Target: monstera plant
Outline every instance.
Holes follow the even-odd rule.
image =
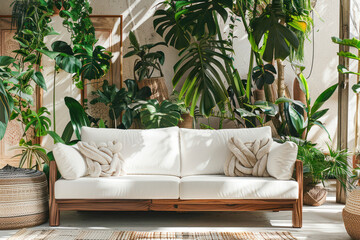
[[[205,0],[193,0],[185,1],[167,0],[163,2],[164,9],[157,10],[155,14],[154,27],[157,33],[162,36],[167,44],[179,50],[180,59],[174,68],[175,74],[172,85],[177,86],[184,77],[179,97],[185,96],[187,106],[199,104],[200,114],[209,116],[216,105],[222,112],[226,109],[232,111],[239,106],[244,107],[244,103],[251,104],[251,94],[253,79],[259,89],[266,88],[274,82],[277,73],[273,65],[264,63],[279,59],[283,60],[288,57],[294,52],[303,50],[302,45],[305,38],[300,38],[298,32],[307,33],[311,20],[309,16],[311,8],[310,1],[302,0],[295,4],[289,0],[275,0],[271,2],[262,0],[249,1],[245,0]],[[233,53],[231,37],[227,40],[223,40],[223,30],[219,26],[218,18],[226,24],[235,18],[239,18],[247,33],[251,49],[249,68],[246,84],[242,81],[231,57]],[[266,90],[266,101],[275,101],[270,95],[272,91]],[[229,29],[234,29],[236,24],[232,24]],[[231,103],[232,107],[226,107]],[[194,110],[190,113],[194,116]]]

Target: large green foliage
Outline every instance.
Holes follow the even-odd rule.
[[[135,80],[129,79],[125,81],[127,88],[117,89],[115,85],[109,85],[108,81],[105,80],[101,91],[100,89],[92,93],[97,97],[90,102],[92,104],[103,103],[109,107],[109,116],[114,122],[114,128],[118,128],[116,127],[127,129],[131,127],[133,123],[134,119],[139,118],[139,101],[144,101],[151,96],[151,91],[149,87],[144,87],[140,89],[138,87]],[[122,114],[122,122],[118,127],[117,120]]]
[[[12,3],[13,11],[13,23],[16,28],[16,32],[13,39],[19,44],[19,48],[13,51],[16,55],[15,57],[5,56],[0,56],[0,139],[2,139],[5,133],[7,124],[9,120],[20,116],[20,120],[26,125],[25,121],[20,114],[22,110],[28,111],[33,104],[32,94],[34,93],[34,84],[47,91],[47,88],[43,74],[37,70],[36,66],[41,66],[42,52],[47,50],[44,40],[46,36],[57,34],[50,25],[52,12],[52,4],[47,1],[33,0],[16,0]],[[43,134],[35,132],[35,136]],[[34,128],[41,131],[42,128]],[[13,112],[14,108],[17,111]]]
[[[169,101],[165,100],[161,103],[156,100],[149,100],[147,103],[143,104],[140,112],[141,120],[143,126],[148,129],[157,128],[163,128],[168,127],[177,126],[180,119],[181,118],[180,109],[178,105]]]
[[[180,97],[185,96],[185,102],[186,106],[191,105],[191,115],[194,115],[194,110],[199,100],[199,110],[202,115],[209,116],[212,110],[217,104],[219,105],[224,103],[228,98],[227,89],[221,79],[221,75],[228,79],[230,78],[229,75],[221,61],[227,62],[231,61],[231,58],[218,52],[221,50],[230,51],[232,49],[224,48],[220,41],[205,39],[201,40],[193,43],[184,51],[180,53],[181,58],[174,67],[176,73],[172,80],[174,87],[178,84],[184,75],[187,73],[184,83],[180,92]]]
[[[131,51],[124,55],[124,58],[135,56],[139,57],[134,61],[134,76],[135,80],[140,81],[146,78],[151,78],[155,70],[159,71],[161,76],[164,76],[161,69],[161,65],[163,65],[165,61],[165,54],[161,51],[151,52],[152,48],[163,45],[167,46],[165,42],[161,42],[154,44],[150,44],[140,45],[134,33],[135,32],[130,31],[129,37],[131,45],[130,47]]]
[[[301,102],[297,101],[284,97],[277,99],[275,103],[277,104],[284,103],[285,109],[286,121],[291,135],[297,137],[301,137],[305,131],[305,141],[312,127],[316,125],[322,128],[327,132],[330,140],[330,136],[320,119],[322,117],[327,113],[329,109],[321,109],[324,103],[329,100],[332,95],[333,95],[337,88],[338,84],[334,84],[322,92],[317,98],[313,104],[311,102],[309,90],[307,81],[301,73],[297,79],[299,82],[301,90],[304,92],[306,99],[306,105]],[[305,121],[304,113],[306,113],[307,118]]]

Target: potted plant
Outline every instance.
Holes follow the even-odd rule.
[[[177,105],[178,105],[181,114],[181,118],[178,125],[181,128],[193,128],[194,124],[194,118],[190,115],[190,111],[188,107],[186,107],[184,97],[179,98],[179,92],[175,91],[170,95],[170,96],[169,100]]]
[[[134,63],[134,67],[133,71],[135,80],[138,84],[139,88],[146,86],[150,87],[152,94],[151,99],[156,99],[160,102],[169,99],[168,90],[166,86],[164,76],[161,67],[164,63],[165,59],[165,54],[161,51],[152,52],[151,50],[156,47],[162,45],[166,46],[166,43],[162,42],[151,44],[140,45],[134,33],[135,32],[130,31],[129,37],[131,45],[130,47],[131,51],[124,55],[124,58],[128,58],[134,56],[138,57]],[[155,72],[159,72],[159,76],[154,76]]]
[[[332,148],[328,144],[328,153],[325,154],[315,146],[316,144],[296,138],[290,138],[291,141],[295,142],[298,146],[298,159],[304,161],[304,205],[319,206],[326,202],[327,190],[324,188],[326,180],[333,178],[337,179],[341,184],[348,189],[353,187],[353,182],[345,180],[352,175],[348,163],[349,152],[346,150],[337,150]]]

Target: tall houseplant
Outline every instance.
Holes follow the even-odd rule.
[[[130,48],[131,49],[128,53],[124,55],[124,58],[128,58],[133,56],[137,57],[134,63],[134,77],[140,89],[141,88],[146,86],[150,87],[152,93],[151,98],[156,99],[161,102],[169,98],[168,91],[165,82],[164,76],[161,68],[165,61],[165,54],[161,51],[152,51],[152,49],[158,46],[165,45],[166,47],[166,43],[162,42],[151,44],[140,45],[140,44],[135,35],[134,32],[130,31],[129,37],[131,45]],[[155,72],[160,76],[154,77]]]

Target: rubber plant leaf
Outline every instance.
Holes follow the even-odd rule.
[[[84,109],[78,101],[73,98],[69,97],[65,97],[65,103],[68,108],[70,115],[71,121],[74,131],[76,135],[79,140],[81,139],[81,128],[84,127],[88,127],[90,126],[90,122],[86,113]]]

